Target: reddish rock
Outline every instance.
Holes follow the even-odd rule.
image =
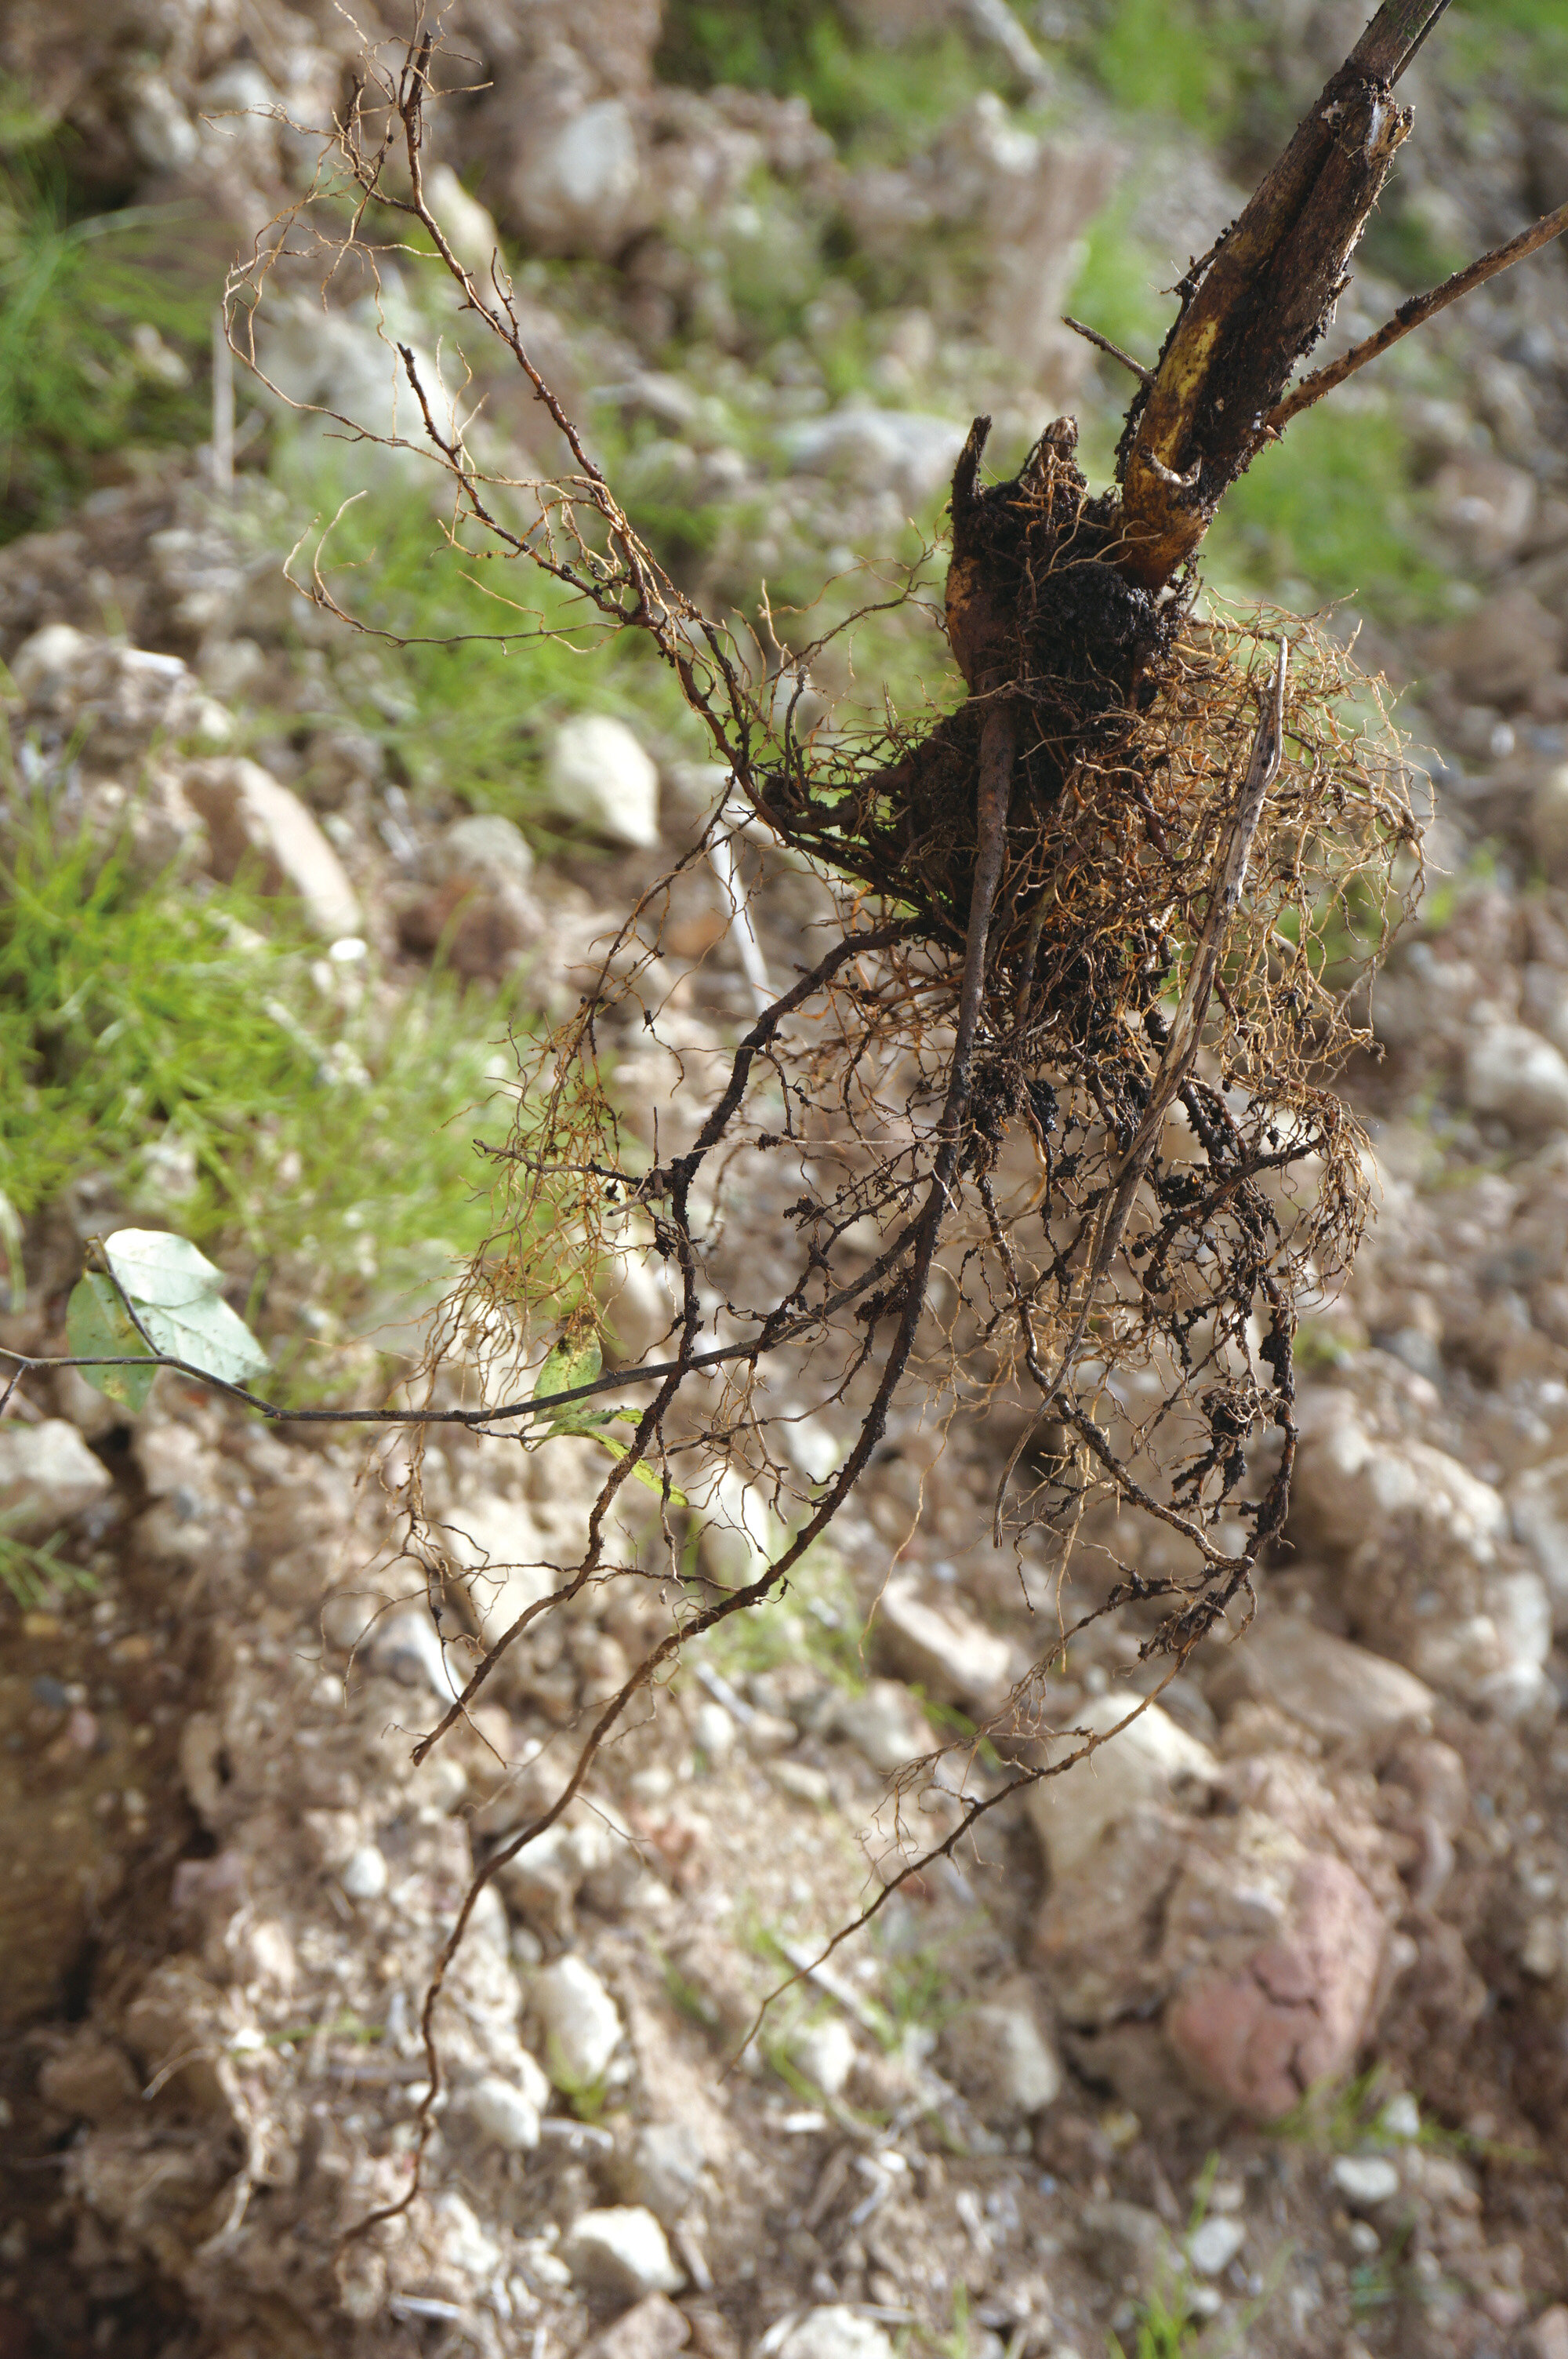
[[[1365,1886],[1342,1861],[1317,1852],[1302,1861],[1293,1881],[1289,1925],[1234,1971],[1200,1973],[1172,2000],[1165,2013],[1165,2034],[1170,2046],[1193,2079],[1252,2119],[1264,2123],[1287,2113],[1314,2084],[1341,2072],[1350,2064],[1367,2027],[1379,1977],[1385,1934],[1384,1919]]]

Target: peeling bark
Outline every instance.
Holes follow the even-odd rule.
[[[1447,0],[1390,0],[1327,85],[1239,217],[1180,285],[1182,307],[1152,376],[1132,404],[1118,455],[1124,536],[1117,564],[1127,578],[1151,592],[1171,582],[1193,555],[1227,490],[1277,430],[1269,422],[1299,361],[1318,343],[1346,279],[1346,266],[1413,116],[1392,99],[1391,90]]]

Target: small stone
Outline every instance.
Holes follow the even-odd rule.
[[[1090,2263],[1107,2283],[1133,2296],[1145,2294],[1175,2271],[1176,2256],[1170,2234],[1156,2212],[1120,2198],[1094,2199],[1084,2204],[1079,2215],[1079,2229]]]
[[[15,688],[29,710],[47,712],[59,709],[92,661],[97,643],[70,624],[59,622],[47,625],[30,636],[14,654],[10,669]]]
[[[583,2346],[577,2359],[670,2359],[692,2339],[692,2326],[685,2315],[663,2292],[653,2292],[638,2301],[610,2327]]]
[[[640,2206],[613,2206],[584,2212],[577,2219],[564,2242],[564,2256],[577,2282],[601,2297],[632,2304],[656,2291],[666,2294],[678,2290],[684,2277],[672,2259],[663,2227],[651,2211]]]
[[[459,259],[487,290],[491,287],[490,268],[502,249],[496,224],[486,208],[465,189],[456,171],[447,162],[437,162],[426,173],[426,194],[442,232]]]
[[[689,1715],[693,1744],[710,1765],[720,1766],[732,1751],[737,1733],[734,1720],[720,1703],[711,1699],[704,1699]]]
[[[827,1809],[831,1801],[831,1786],[826,1772],[807,1764],[787,1760],[774,1760],[769,1766],[769,1774],[773,1783],[788,1797],[815,1810]]]
[[[405,1605],[371,1626],[367,1650],[369,1669],[409,1687],[426,1681],[443,1704],[454,1700],[462,1688],[460,1672],[456,1676],[426,1606]],[[360,1603],[351,1598],[341,1602],[348,1607],[341,1622],[333,1623],[333,1644],[354,1643],[338,1635],[339,1629],[350,1626]]]
[[[1087,1860],[1108,1831],[1141,1808],[1153,1804],[1186,1805],[1203,1800],[1219,1776],[1219,1763],[1209,1748],[1183,1730],[1160,1706],[1152,1704],[1112,1736],[1138,1701],[1125,1691],[1113,1691],[1089,1700],[1076,1714],[1077,1724],[1108,1740],[1069,1775],[1041,1781],[1030,1788],[1028,1807],[1055,1877],[1064,1877]],[[1057,1741],[1062,1753],[1076,1751],[1083,1740],[1069,1735]]]
[[[1465,1061],[1465,1093],[1468,1103],[1478,1114],[1496,1115],[1519,1134],[1536,1135],[1568,1127],[1568,1061],[1552,1043],[1528,1027],[1504,1022],[1489,1026],[1473,1037]]]
[[[1009,2128],[1054,2104],[1061,2086],[1060,2065],[1040,2029],[1026,1984],[1000,1989],[993,1996],[962,2009],[945,2028],[942,2046],[952,2076],[991,2128]]]
[[[809,2310],[790,2330],[777,2348],[776,2359],[892,2359],[892,2346],[886,2333],[875,2321],[839,2303]]]
[[[1419,2137],[1422,2126],[1419,2104],[1413,2095],[1403,2091],[1390,2099],[1379,2114],[1379,2127],[1384,2136],[1404,2141],[1412,2141]]]
[[[824,2096],[832,2099],[840,2096],[855,2067],[857,2053],[853,2034],[840,2017],[827,2017],[802,2030],[790,2043],[791,2060],[803,2077]]]
[[[1556,1978],[1563,1971],[1568,1949],[1564,1937],[1568,1930],[1562,1917],[1540,1913],[1530,1920],[1519,1951],[1519,1962],[1525,1972],[1539,1980],[1549,1981]]]
[[[1227,1655],[1205,1692],[1220,1711],[1246,1698],[1269,1701],[1325,1740],[1364,1741],[1429,1722],[1438,1701],[1433,1690],[1405,1669],[1359,1646],[1319,1629],[1298,1615],[1260,1615],[1254,1626]]]
[[[354,1900],[370,1901],[383,1897],[389,1881],[387,1863],[379,1846],[365,1843],[355,1850],[341,1871],[340,1882],[347,1896]]]
[[[1529,589],[1518,585],[1500,592],[1475,613],[1451,626],[1432,649],[1435,660],[1449,667],[1456,693],[1467,703],[1489,703],[1509,711],[1528,701],[1531,690],[1558,669],[1563,640],[1562,624]]]
[[[63,2049],[44,2061],[38,2073],[38,2092],[48,2104],[73,2119],[102,2125],[137,2109],[141,2102],[141,2086],[124,2051],[86,2027],[72,2037]]]
[[[743,1737],[747,1751],[756,1758],[765,1760],[788,1750],[798,1743],[801,1732],[794,1721],[780,1713],[759,1709],[752,1712],[744,1723]]]
[[[649,850],[658,844],[657,769],[630,729],[610,715],[587,715],[567,722],[557,732],[546,762],[546,785],[550,808],[557,815],[618,846]]]
[[[550,124],[546,119],[525,142],[506,183],[506,211],[535,250],[548,254],[610,257],[624,241],[625,227],[642,180],[635,125],[627,105],[618,97],[600,98]]]
[[[863,492],[892,491],[907,509],[919,507],[946,485],[964,440],[964,428],[953,421],[911,410],[885,410],[852,400],[827,416],[795,426],[785,437],[785,448],[795,472],[829,478]]]
[[[1331,2170],[1332,2180],[1347,2203],[1359,2208],[1369,2208],[1390,2201],[1399,2193],[1401,2182],[1399,2169],[1391,2160],[1380,2156],[1345,2156],[1336,2158]]]
[[[1554,1628],[1559,1635],[1568,1636],[1568,1457],[1557,1457],[1521,1473],[1509,1484],[1506,1495],[1513,1537],[1528,1552],[1544,1582],[1551,1601]]]
[[[338,855],[305,804],[254,761],[241,757],[189,764],[181,780],[188,801],[208,824],[212,874],[229,882],[249,863],[254,863],[264,892],[290,890],[298,896],[313,929],[330,941],[359,932],[362,921],[358,903]]]
[[[540,1972],[534,1983],[535,2000],[546,2034],[546,2063],[555,2085],[568,2092],[592,2087],[602,2080],[623,2034],[622,2021],[613,1998],[591,1966],[576,1953],[568,1953]]]
[[[525,839],[514,822],[497,812],[472,813],[449,824],[441,837],[432,864],[437,883],[457,876],[489,884],[503,879],[525,886],[533,875],[534,857]]]
[[[673,2227],[689,2205],[705,2161],[703,2144],[687,2123],[669,2122],[646,2124],[638,2130],[624,2169],[622,2190],[630,2202],[651,2212],[666,2228]]]
[[[112,1478],[74,1426],[63,1419],[48,1419],[29,1427],[9,1419],[0,1429],[0,1513],[7,1535],[27,1543],[46,1539],[78,1513],[114,1489]]]
[[[936,1738],[916,1699],[902,1681],[874,1678],[859,1695],[843,1699],[834,1712],[834,1732],[854,1745],[872,1767],[888,1774],[934,1751]]]
[[[1557,2304],[1541,2313],[1528,2331],[1524,2343],[1525,2359],[1568,2359],[1568,2306]]]
[[[1009,1643],[953,1603],[927,1603],[911,1579],[892,1580],[883,1593],[875,1625],[882,1647],[903,1672],[935,1694],[983,1720],[1000,1707],[1013,1681],[1013,1651]]]
[[[1247,2231],[1243,2223],[1235,2217],[1213,2216],[1205,2219],[1188,2236],[1185,2248],[1190,2267],[1200,2277],[1218,2277],[1237,2257],[1246,2241]]]
[[[163,174],[178,174],[194,163],[200,148],[200,134],[163,78],[148,69],[133,75],[127,92],[130,101],[125,127],[137,158],[152,171]]]
[[[498,2075],[489,2075],[476,2082],[464,2094],[461,2106],[483,2141],[503,2152],[530,2152],[540,2143],[540,2107],[518,2085]]]

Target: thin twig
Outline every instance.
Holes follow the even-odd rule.
[[[1144,366],[1100,332],[1069,315],[1061,315],[1064,324],[1129,370],[1146,386],[1152,385],[1155,378],[1155,372]]]
[[[1266,425],[1276,435],[1292,419],[1410,333],[1483,284],[1568,232],[1568,203],[1563,204],[1503,245],[1486,254],[1433,289],[1408,299],[1382,327],[1333,363],[1305,377],[1270,414]]]

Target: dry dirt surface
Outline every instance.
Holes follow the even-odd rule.
[[[1249,1631],[1209,1639],[1152,1711],[1075,1777],[1000,1807],[815,1969],[826,1940],[1047,1741],[1001,1720],[909,1783],[902,1767],[987,1723],[1057,1631],[1054,1584],[989,1546],[990,1501],[1017,1420],[935,1421],[907,1397],[833,1540],[756,1624],[684,1660],[602,1753],[579,1801],[485,1893],[438,2017],[444,2080],[417,2201],[368,2234],[352,2232],[406,2190],[427,2067],[417,2025],[431,1965],[476,1865],[552,1797],[595,1712],[671,1612],[646,1517],[626,1511],[622,1578],[533,1624],[462,1728],[413,1766],[470,1653],[519,1603],[482,1579],[438,1628],[398,1539],[406,1441],[261,1421],[167,1372],[134,1419],[70,1374],[28,1378],[0,1422],[0,1504],[23,1538],[61,1530],[94,1584],[0,1611],[0,2359],[1102,2359],[1112,2335],[1150,2359],[1563,2359],[1568,2353],[1568,610],[1563,271],[1488,298],[1465,408],[1427,419],[1453,531],[1482,570],[1473,612],[1370,649],[1397,685],[1419,675],[1434,757],[1429,848],[1442,887],[1396,951],[1349,1093],[1368,1125],[1379,1212],[1348,1285],[1308,1321],[1294,1508]],[[15,747],[77,817],[131,824],[149,871],[185,855],[193,886],[251,856],[330,939],[364,939],[395,992],[441,943],[476,982],[520,972],[534,1006],[559,1016],[591,979],[590,947],[694,831],[691,778],[664,765],[658,832],[540,864],[448,809],[414,808],[330,705],[359,645],[288,601],[264,487],[227,504],[175,459],[0,553],[0,633]],[[800,102],[666,91],[652,74],[655,12],[601,0],[576,10],[470,7],[456,20],[495,87],[462,118],[481,194],[509,235],[625,272],[624,367],[669,291],[648,259],[662,227],[730,197],[754,168],[832,174],[865,236],[935,200],[918,172],[847,175]],[[334,11],[255,10],[260,33],[184,1],[160,13],[11,8],[7,65],[95,141],[106,184],[168,192],[202,185],[215,214],[253,234],[298,167],[286,134],[255,122],[220,153],[202,110],[265,94],[302,118],[331,99],[350,48]],[[683,878],[665,925],[669,1050],[623,1016],[604,1041],[632,1128],[721,1063],[751,1012],[741,942],[708,867]],[[575,1559],[600,1462],[589,1440],[536,1452],[460,1432],[426,1454],[426,1507],[472,1564]],[[84,1240],[116,1217],[89,1180],[27,1225],[26,1305],[0,1314],[0,1343],[56,1353]],[[780,533],[872,532],[933,460],[908,434],[838,482],[803,462]],[[1052,1681],[1053,1725],[1106,1728],[1152,1680],[1135,1613],[1088,1630]],[[828,897],[807,874],[749,846],[759,950],[774,976],[805,965]],[[688,1528],[693,1579],[735,1585],[770,1537],[763,1505],[731,1497]],[[1093,144],[1031,164],[1065,243],[1101,200],[1112,166]],[[1520,150],[1454,173],[1482,246],[1514,181],[1551,165]],[[974,204],[1024,206],[983,110],[968,138]],[[777,1255],[762,1183],[727,1211],[731,1271]],[[644,1270],[611,1309],[632,1356],[668,1315]],[[614,157],[585,224],[563,142]],[[1107,1522],[1086,1534],[1085,1588],[1138,1544]],[[802,1468],[831,1467],[844,1438],[828,1413],[801,1430]],[[564,368],[603,376],[607,347],[559,327]],[[1069,371],[1038,321],[1037,382]]]

